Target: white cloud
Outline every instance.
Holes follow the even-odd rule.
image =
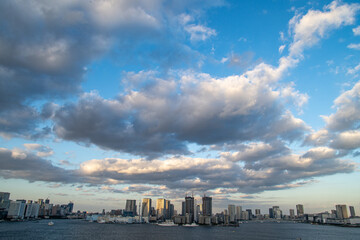
[[[223,63],[227,62],[229,58],[223,57],[220,62]]]
[[[281,45],[279,48],[279,53],[281,54],[285,48],[287,46],[285,45]]]
[[[327,128],[334,131],[339,131],[350,130],[358,128],[360,120],[360,81],[354,85],[353,88],[341,94],[334,102],[334,106],[336,109],[335,113],[328,116],[323,116],[323,118],[327,124]]]
[[[213,29],[200,25],[191,24],[185,26],[185,31],[187,31],[190,35],[190,39],[194,41],[204,41],[210,37],[212,36],[216,36],[216,31]]]
[[[359,36],[360,34],[360,26],[357,27],[352,29],[353,32],[355,36]]]
[[[349,44],[347,47],[350,49],[360,50],[360,43],[358,44],[357,44],[351,43],[353,44]]]
[[[49,147],[40,144],[34,143],[27,143],[23,145],[25,146],[25,148],[29,150],[32,150],[37,152],[36,155],[40,157],[46,157],[50,156],[54,154],[53,150]]]
[[[351,74],[352,75],[357,73],[360,69],[360,64],[359,64],[353,68],[348,69],[347,74]]]
[[[354,130],[350,130],[352,131],[344,131],[337,135],[330,145],[331,146],[338,149],[355,149],[360,148],[360,131]]]
[[[290,56],[297,56],[301,55],[304,49],[318,43],[320,38],[324,37],[330,30],[338,28],[343,25],[349,25],[355,23],[355,14],[360,8],[360,4],[342,4],[337,1],[333,1],[330,5],[325,6],[324,11],[314,10],[310,10],[306,15],[302,16],[297,15],[290,21],[290,25],[294,35],[294,40],[289,49]]]

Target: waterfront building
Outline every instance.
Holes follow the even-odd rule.
[[[126,200],[125,212],[127,212],[124,214],[133,216],[137,215],[137,211],[136,200]]]
[[[202,215],[205,216],[212,216],[212,197],[208,197],[204,195],[202,198]]]
[[[26,202],[19,200],[17,201],[10,201],[7,217],[7,218],[14,219],[23,219],[24,217]]]
[[[354,206],[349,206],[350,213],[350,217],[354,218],[356,215],[355,216],[355,211]]]
[[[273,218],[278,219],[282,219],[282,212],[279,207],[280,206],[273,206]]]
[[[240,206],[236,206],[236,219],[238,222],[241,218],[242,207]]]
[[[260,209],[255,209],[255,214],[256,216],[261,215],[261,213]]]
[[[338,219],[343,219],[348,218],[347,208],[346,205],[336,205],[336,214]]]
[[[302,204],[298,204],[296,205],[297,215],[298,217],[304,215],[304,208]]]
[[[144,217],[149,217],[149,216],[151,213],[151,199],[149,198],[144,198],[142,201],[142,211],[141,215]]]
[[[0,192],[0,209],[8,209],[10,204],[10,199],[9,201],[10,195],[10,193],[6,192]]]
[[[235,222],[236,218],[236,216],[235,205],[230,204],[229,206],[228,204],[228,209],[229,221],[231,222]]]

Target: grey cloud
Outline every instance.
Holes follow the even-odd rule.
[[[37,128],[43,117],[50,117],[47,106],[42,113],[30,106],[33,101],[46,99],[50,101],[71,96],[80,92],[84,74],[84,67],[93,61],[107,54],[110,49],[116,49],[113,59],[117,62],[117,55],[121,55],[125,65],[132,62],[132,56],[140,56],[140,59],[133,59],[136,65],[143,64],[145,59],[151,58],[167,68],[180,63],[192,63],[198,54],[179,41],[169,41],[169,39],[177,39],[178,28],[172,20],[174,16],[195,6],[194,11],[199,8],[199,4],[192,2],[173,1],[165,3],[161,1],[152,1],[150,5],[149,1],[78,1],[49,3],[41,0],[21,1],[15,1],[5,0],[0,3],[0,65],[0,115],[1,119],[0,128],[2,135],[33,138],[44,136]],[[138,54],[142,46],[152,46],[152,49],[162,49],[160,53],[154,50],[144,54]],[[220,1],[207,1],[206,7],[219,6]],[[165,51],[174,53],[168,59],[164,59]],[[17,118],[13,119],[12,113],[20,114]],[[174,59],[178,61],[168,61]]]
[[[53,165],[50,161],[34,155],[30,153],[19,150],[11,150],[0,148],[0,176],[7,178],[14,178],[23,179],[27,180],[31,182],[36,181],[55,182],[70,183],[75,182],[80,180],[73,171],[69,171]]]
[[[56,112],[53,118],[55,125],[54,129],[58,136],[65,139],[91,144],[92,143],[102,147],[131,153],[152,158],[162,154],[189,154],[186,145],[189,141],[201,145],[220,144],[239,141],[252,141],[257,140],[269,142],[278,139],[293,141],[300,139],[308,128],[302,120],[296,118],[289,112],[285,111],[280,99],[277,95],[276,90],[270,86],[258,83],[255,79],[247,79],[242,76],[234,76],[222,79],[214,79],[205,74],[187,74],[178,76],[179,80],[156,78],[153,72],[143,73],[129,74],[130,80],[124,82],[136,87],[138,91],[130,90],[116,99],[106,100],[100,97],[96,92],[85,94],[81,97],[78,103],[65,105]],[[140,77],[144,77],[144,82],[138,83]]]
[[[200,192],[209,192],[223,194],[244,193],[251,193],[297,187],[301,186],[307,183],[306,179],[339,173],[347,173],[355,171],[355,163],[340,160],[334,150],[326,148],[316,148],[310,150],[302,156],[294,155],[288,155],[277,158],[271,158],[261,160],[261,168],[247,168],[224,158],[214,159],[188,158],[171,158],[164,160],[154,160],[134,159],[130,160],[118,159],[94,159],[82,163],[79,169],[73,170],[68,170],[55,166],[49,161],[29,153],[16,149],[12,150],[0,149],[1,160],[0,176],[4,178],[11,178],[24,179],[30,181],[38,181],[71,184],[88,184],[88,186],[103,186],[98,189],[102,191],[109,191],[118,193],[135,192],[147,195],[179,196],[189,191]],[[110,186],[118,184],[129,184],[127,188],[120,189]]]

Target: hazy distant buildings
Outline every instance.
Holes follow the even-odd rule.
[[[305,215],[304,214],[304,208],[302,204],[298,204],[296,205],[297,215],[298,217],[301,216]]]

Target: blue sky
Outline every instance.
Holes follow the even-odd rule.
[[[94,210],[123,208],[126,199],[157,198],[164,197],[173,201],[178,210],[185,193],[193,193],[199,198],[204,193],[213,196],[215,210],[219,211],[230,204],[265,210],[273,205],[279,205],[286,212],[300,202],[308,212],[331,210],[337,203],[352,205],[359,211],[359,192],[360,104],[360,4],[355,1],[221,1],[63,1],[51,4],[40,1],[1,1],[0,26],[0,169],[1,191],[11,192],[11,198],[35,199],[48,197],[54,202],[75,201],[75,209]]]

